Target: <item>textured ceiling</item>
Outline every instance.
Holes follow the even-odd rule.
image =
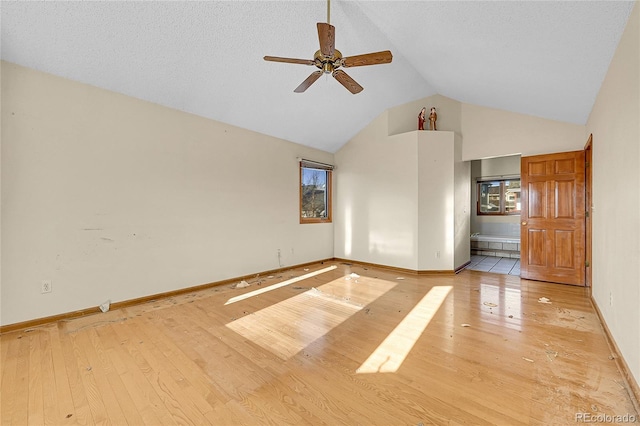
[[[585,123],[634,3],[613,1],[595,2],[519,2],[345,1],[331,1],[331,22],[336,28],[336,47],[346,56],[389,49],[394,54],[393,63],[345,70],[366,89],[354,96],[332,78],[323,77],[301,95],[292,92],[315,68],[307,66],[262,61],[265,55],[310,59],[318,48],[316,22],[326,22],[326,3],[322,1],[98,2],[1,2],[1,55],[4,60],[277,137],[332,152],[338,149],[385,109],[437,93],[464,102],[579,124]]]

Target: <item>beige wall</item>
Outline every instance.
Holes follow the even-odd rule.
[[[520,154],[524,156],[577,150],[582,149],[586,141],[584,126],[556,121],[464,103],[461,106],[463,146],[463,160],[473,160],[486,158]]]
[[[414,130],[403,133],[389,135],[389,127],[393,122],[387,110],[335,154],[336,166],[335,257],[414,270],[452,270],[469,260],[469,165],[461,161],[462,141],[453,131],[424,132]],[[462,188],[462,194],[456,194],[456,187]],[[404,115],[397,114],[402,120]]]
[[[640,4],[636,2],[624,33],[618,46],[587,123],[587,131],[593,135],[593,296],[605,319],[606,323],[638,383],[640,383],[640,264],[640,143]]]
[[[586,140],[585,126],[557,121],[459,102],[441,95],[434,95],[391,108],[387,112],[388,123],[387,128],[388,135],[395,135],[417,130],[417,116],[423,106],[429,108],[435,106],[438,110],[438,130],[454,131],[463,137],[462,160],[466,161],[514,155],[533,155],[582,149]]]
[[[4,325],[96,306],[106,300],[121,301],[285,266],[333,257],[333,224],[300,225],[298,217],[299,193],[298,156],[332,164],[334,155],[3,62],[2,67],[2,226],[2,254],[1,321]],[[53,293],[40,295],[41,280],[52,280]]]
[[[429,132],[415,131],[411,133],[416,136],[418,152],[417,160],[419,181],[418,200],[419,211],[418,215],[419,257],[417,270],[453,270],[454,252],[454,181],[453,177],[454,159],[454,133],[447,131]]]
[[[454,269],[457,269],[469,262],[470,258],[470,239],[471,227],[470,214],[473,208],[469,201],[471,196],[469,183],[471,179],[471,171],[470,162],[466,161],[462,161],[462,153],[463,145],[461,136],[455,133],[454,158],[454,209],[453,213],[454,243],[455,250],[454,257]]]
[[[418,222],[418,173],[416,137],[393,137],[388,137],[388,117],[385,111],[336,153],[336,191],[334,215],[335,237],[334,253],[336,257],[417,270],[418,240],[417,236]]]
[[[2,125],[3,113],[2,115],[3,107],[2,102],[0,102],[0,324],[2,324],[2,281],[2,238],[2,227],[3,219],[2,217],[4,209],[3,205],[2,188],[2,178],[3,174],[2,169],[2,150],[3,152],[2,143]],[[3,99],[3,95],[2,84],[0,84],[0,100]],[[2,72],[3,68],[0,62],[0,83],[2,80]]]

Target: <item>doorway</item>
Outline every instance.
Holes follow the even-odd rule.
[[[513,275],[520,275],[520,220],[521,196],[520,179],[521,155],[516,155],[505,156],[471,161],[470,201],[471,209],[470,228],[471,234],[470,248],[471,246],[470,262],[465,269]]]

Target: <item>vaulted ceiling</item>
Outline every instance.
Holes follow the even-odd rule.
[[[310,59],[319,47],[316,23],[327,20],[327,2],[319,1],[104,2],[1,2],[1,55],[3,60],[316,148],[334,152],[385,109],[438,93],[459,101],[579,124],[585,124],[634,3],[627,1],[558,1],[546,2],[524,1],[501,2],[485,1],[331,1],[331,24],[336,27],[336,47],[346,56],[390,49],[394,60],[389,64],[345,69],[365,90],[354,96],[330,76],[322,77],[303,94],[292,92],[315,68],[304,65],[264,62],[265,55]]]

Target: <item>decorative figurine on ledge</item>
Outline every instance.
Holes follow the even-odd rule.
[[[425,130],[424,128],[424,124],[426,120],[426,107],[423,107],[420,112],[418,116],[418,130]]]
[[[436,126],[437,116],[436,109],[435,107],[431,107],[430,113],[429,116],[430,130],[437,130]]]

